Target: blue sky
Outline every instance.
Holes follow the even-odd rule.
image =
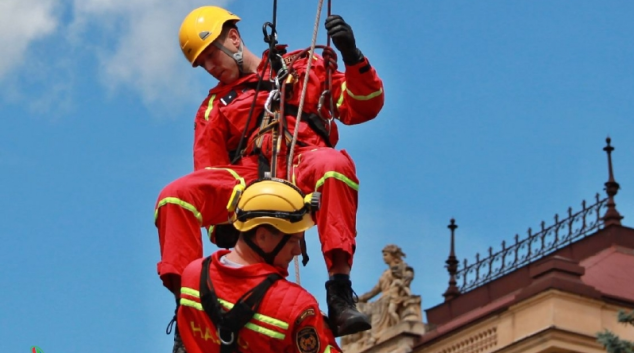
[[[605,139],[609,134],[616,149],[613,155],[615,176],[622,188],[615,200],[627,226],[634,224],[634,98],[634,4],[630,1],[506,1],[411,1],[404,5],[383,1],[333,1],[333,13],[340,14],[352,25],[359,45],[385,82],[386,104],[378,119],[358,126],[342,127],[339,147],[347,150],[355,160],[361,182],[358,222],[358,251],[352,277],[359,295],[372,287],[385,267],[380,258],[381,248],[392,242],[404,248],[407,262],[417,270],[411,291],[422,296],[424,309],[441,303],[448,279],[444,265],[449,245],[448,220],[457,218],[457,256],[469,258],[546,221],[572,207],[579,211],[582,199],[592,200],[607,179]],[[0,236],[2,242],[0,308],[1,352],[27,352],[35,344],[47,353],[143,351],[170,352],[172,339],[163,332],[173,310],[173,300],[156,275],[159,252],[152,210],[161,187],[192,170],[193,114],[215,80],[199,69],[190,68],[177,45],[179,21],[192,9],[210,2],[142,0],[3,0],[0,7],[0,122],[1,217]],[[309,47],[318,2],[278,0],[279,41],[296,48]],[[219,2],[243,18],[239,26],[247,44],[255,53],[265,49],[260,26],[272,18],[272,1],[227,1]],[[302,284],[324,304],[325,269],[314,230],[308,233],[311,264],[301,270]],[[325,43],[322,15],[318,42]]]

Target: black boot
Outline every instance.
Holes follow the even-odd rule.
[[[183,343],[178,331],[178,329],[175,330],[174,341],[173,352],[171,353],[186,353],[186,351]]]
[[[174,344],[173,348],[172,353],[186,353],[186,351],[178,330],[177,321],[177,314],[179,306],[179,297],[177,296],[175,297],[176,303],[176,307],[173,318],[171,320],[168,324],[166,330],[166,334],[170,335],[174,328]]]
[[[339,337],[356,333],[370,329],[371,325],[367,316],[357,310],[355,303],[356,294],[353,295],[350,281],[338,279],[336,280],[330,280],[326,282],[328,313],[331,328],[335,337]]]
[[[166,329],[166,334],[171,334],[173,328],[174,330],[174,345],[172,351],[172,353],[186,353],[186,351],[178,330],[178,328],[176,324],[176,316],[174,316],[172,320],[169,323]]]

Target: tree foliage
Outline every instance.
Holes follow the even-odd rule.
[[[597,334],[597,338],[598,342],[602,344],[606,349],[608,353],[634,353],[634,342],[626,340],[620,339],[617,335],[607,329]],[[621,323],[628,324],[634,326],[634,311],[627,313],[620,311],[618,314],[618,321]]]

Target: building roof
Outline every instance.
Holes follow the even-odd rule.
[[[427,318],[430,329],[419,341],[417,345],[428,343],[464,327],[506,310],[511,306],[550,289],[555,289],[628,307],[634,308],[634,241],[634,229],[618,225],[610,225],[587,237],[572,243],[544,257],[538,261],[531,263],[503,276],[426,310]]]
[[[595,288],[605,296],[619,300],[634,303],[634,249],[617,245],[614,245],[601,251],[594,255],[580,261],[580,265],[585,268],[585,273],[581,278],[583,282]]]
[[[620,187],[614,178],[611,155],[614,149],[608,136],[604,149],[608,158],[608,180],[605,184],[606,198],[602,200],[596,194],[596,203],[588,206],[583,202],[581,211],[574,213],[569,208],[567,218],[561,220],[555,215],[555,224],[546,228],[543,221],[539,231],[534,233],[529,229],[527,238],[520,240],[516,234],[514,245],[507,246],[503,241],[501,250],[495,253],[490,248],[488,257],[481,260],[477,254],[475,264],[467,265],[466,261],[460,271],[454,251],[454,232],[457,227],[453,218],[449,227],[451,231],[450,255],[446,262],[450,277],[449,286],[445,294],[445,302],[425,310],[430,330],[419,339],[417,345],[429,343],[465,327],[504,311],[513,305],[544,292],[553,289],[634,309],[634,235],[634,229],[620,225],[622,217],[616,208],[614,198]]]

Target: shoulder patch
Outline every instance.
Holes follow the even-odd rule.
[[[320,342],[315,328],[311,326],[303,328],[297,333],[296,338],[296,343],[300,353],[315,353],[319,352],[320,346]]]
[[[225,106],[230,104],[236,97],[237,99],[237,93],[235,90],[231,90],[228,94],[221,98],[220,100]]]
[[[298,325],[307,318],[310,317],[315,316],[315,310],[311,308],[309,308],[300,314],[295,323]]]

